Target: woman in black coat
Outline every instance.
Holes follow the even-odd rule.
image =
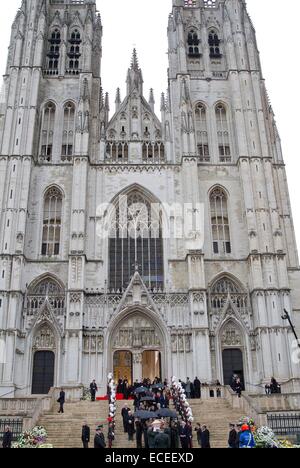
[[[9,427],[6,427],[5,430],[3,437],[3,443],[2,445],[4,449],[10,449],[12,445],[12,442],[13,436],[12,432],[11,432]]]
[[[206,426],[203,426],[202,430],[201,439],[201,445],[202,449],[209,449],[211,448],[210,443],[210,433]]]

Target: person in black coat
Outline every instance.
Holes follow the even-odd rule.
[[[135,423],[136,437],[136,447],[137,449],[141,449],[143,448],[142,443],[143,431],[143,427],[142,423],[138,418]]]
[[[168,434],[165,433],[163,429],[161,429],[157,434],[155,437],[154,442],[154,448],[157,449],[169,449],[171,444],[170,443],[170,439],[168,435]]]
[[[127,424],[128,414],[130,410],[128,406],[126,405],[125,405],[122,410],[121,413],[123,421],[124,433],[127,433],[128,431]]]
[[[201,442],[201,447],[204,449],[209,449],[211,448],[210,443],[210,433],[206,426],[204,426],[202,427]]]
[[[171,448],[174,449],[178,449],[179,447],[179,431],[178,424],[176,421],[172,421],[171,426]]]
[[[89,448],[90,436],[90,429],[87,423],[85,422],[82,428],[82,440],[84,450]]]
[[[57,401],[60,405],[60,408],[58,412],[60,415],[60,413],[63,414],[64,412],[65,397],[65,393],[63,389],[61,389],[59,397]]]
[[[98,390],[98,388],[95,380],[93,380],[93,381],[90,385],[91,401],[94,402],[95,402],[96,396],[96,394]]]
[[[228,441],[228,448],[235,449],[237,445],[237,432],[234,424],[230,424],[229,429],[230,429]]]
[[[127,419],[127,425],[128,439],[129,441],[133,441],[133,438],[135,431],[134,416],[133,416],[131,411],[129,411]]]
[[[12,445],[13,434],[8,426],[5,429],[5,431],[3,437],[3,441],[2,445],[3,449],[10,449]]]
[[[103,432],[103,426],[99,426],[96,431],[96,434],[94,440],[94,448],[96,448],[105,449],[106,447],[105,438]]]
[[[196,399],[199,399],[201,396],[201,383],[197,376],[194,381],[194,394]]]
[[[181,424],[179,431],[179,435],[182,449],[187,449],[189,448],[189,444],[190,438],[189,440],[190,434],[190,432],[185,422],[183,421]]]
[[[201,447],[202,443],[201,444],[202,429],[200,423],[197,423],[196,426],[195,431],[197,435],[197,439],[199,447]]]

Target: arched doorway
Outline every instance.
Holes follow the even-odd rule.
[[[150,317],[142,312],[134,311],[118,322],[108,340],[109,347],[108,351],[110,355],[108,362],[108,369],[111,368],[109,363],[113,360],[113,365],[115,378],[124,378],[124,372],[131,375],[127,376],[132,378],[132,383],[137,381],[141,382],[145,378],[149,378],[163,375],[166,371],[165,366],[165,357],[164,338],[160,329]]]
[[[244,373],[243,354],[241,349],[224,349],[222,355],[223,361],[223,365],[224,385],[232,385],[232,379],[233,375],[239,376],[244,388]]]
[[[133,382],[133,357],[131,352],[127,351],[117,351],[114,353],[113,364],[113,368],[114,378],[117,383],[120,379],[127,380],[131,386]]]
[[[33,367],[32,388],[32,394],[39,395],[48,394],[50,389],[54,386],[55,359],[55,354],[51,351],[37,351],[34,355]]]

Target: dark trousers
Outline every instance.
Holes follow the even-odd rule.
[[[123,421],[124,433],[128,432],[127,431],[127,423],[125,418],[123,418]]]
[[[83,447],[84,449],[88,449],[89,447],[89,442],[85,441],[83,443]]]
[[[61,405],[60,406],[59,413],[64,413],[64,402],[59,404]]]
[[[94,402],[95,402],[96,394],[96,392],[92,391],[91,392],[91,401]]]

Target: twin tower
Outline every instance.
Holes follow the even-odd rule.
[[[297,326],[300,322],[299,263],[280,139],[262,73],[254,28],[243,0],[174,0],[168,22],[169,55],[168,90],[161,98],[160,119],[156,116],[153,90],[147,100],[143,93],[143,77],[135,50],[128,70],[126,98],[117,89],[114,113],[110,113],[109,98],[101,86],[102,23],[94,0],[23,0],[13,24],[0,110],[0,350],[0,397],[48,393],[52,386],[79,388],[96,378],[104,392],[107,374],[113,371],[116,378],[135,379],[176,376],[182,379],[197,376],[204,382],[220,381],[228,385],[233,374],[239,374],[248,390],[258,389],[274,375],[288,392],[299,389],[299,365],[294,354],[293,333],[281,316],[286,308]],[[185,206],[193,213],[201,211],[201,231],[196,229],[186,237],[177,232],[178,223],[184,223]],[[150,232],[152,205],[170,207],[156,217],[155,237],[141,235],[139,216],[143,213],[143,224]],[[119,199],[126,196],[126,218],[133,235],[125,236]],[[107,222],[115,236],[99,236],[99,225]],[[108,219],[108,210],[98,208],[110,204],[115,207],[115,220]]]

